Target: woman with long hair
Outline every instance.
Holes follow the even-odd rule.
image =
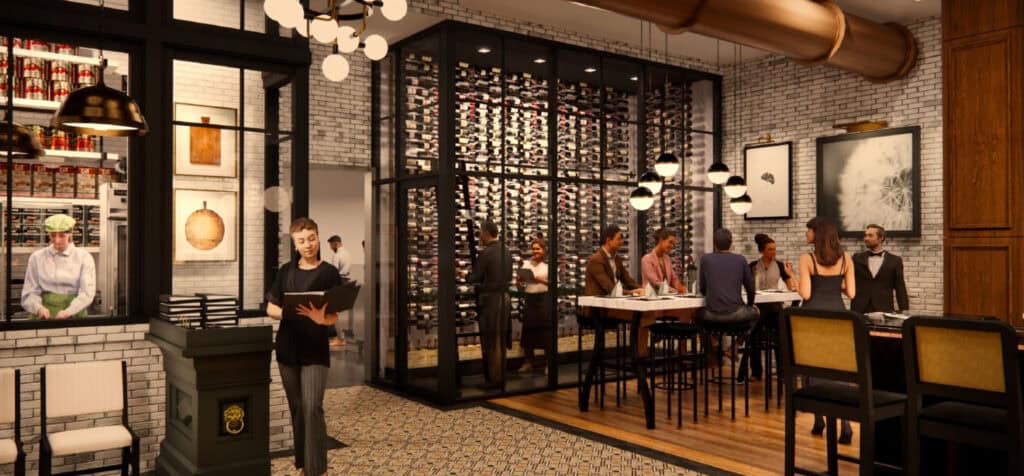
[[[813,244],[814,248],[812,252],[800,256],[799,261],[800,282],[798,291],[803,299],[802,308],[824,310],[846,310],[842,297],[843,293],[852,300],[856,293],[856,288],[853,264],[850,256],[842,247],[835,225],[825,217],[815,217],[807,222],[806,240],[808,244]],[[842,428],[838,443],[843,444],[851,444],[853,435],[852,428],[847,420],[842,420]],[[819,415],[815,415],[815,422],[811,433],[815,435],[821,435],[825,427],[824,419]]]
[[[530,372],[534,370],[535,353],[536,349],[547,349],[551,324],[548,316],[546,300],[548,289],[548,269],[545,245],[541,239],[534,239],[531,244],[531,257],[523,263],[523,268],[532,271],[533,278],[527,282],[520,282],[525,292],[525,311],[523,317],[523,326],[520,344],[524,353],[524,361],[518,372]]]
[[[320,260],[318,226],[314,221],[307,218],[296,218],[290,226],[290,234],[297,253],[295,258],[281,267],[266,295],[267,313],[271,318],[281,321],[276,339],[275,347],[278,365],[292,420],[295,458],[295,467],[305,475],[318,476],[327,474],[327,439],[323,402],[329,364],[328,330],[338,319],[338,313],[326,313],[327,303],[318,308],[311,304],[298,306],[294,309],[283,309],[285,292],[325,291],[342,284],[342,280],[335,266]]]

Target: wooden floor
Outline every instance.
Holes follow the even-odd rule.
[[[727,471],[746,475],[781,474],[784,468],[784,408],[776,408],[774,398],[768,413],[764,411],[763,384],[754,382],[750,386],[750,416],[743,416],[742,386],[737,386],[737,421],[730,421],[729,404],[729,387],[725,384],[723,411],[717,412],[717,386],[712,386],[709,396],[711,403],[709,417],[703,417],[703,401],[701,401],[698,424],[693,423],[691,395],[684,395],[684,419],[682,429],[677,429],[674,396],[671,422],[667,417],[664,390],[656,394],[656,430],[646,430],[641,402],[634,379],[630,384],[628,397],[620,408],[615,406],[615,388],[613,384],[608,385],[604,410],[592,403],[590,412],[579,412],[576,388],[494,400],[492,403],[545,419]],[[797,428],[797,466],[817,471],[826,470],[826,451],[824,438],[811,436],[812,415],[798,413]],[[857,441],[859,434],[855,423],[854,445],[838,447],[840,454],[858,456]],[[840,461],[840,474],[856,474],[858,467],[854,464]],[[703,389],[698,395],[703,399]]]

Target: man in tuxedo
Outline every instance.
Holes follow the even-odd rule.
[[[903,260],[899,257],[883,249],[886,236],[884,228],[873,223],[865,229],[864,240],[867,251],[857,253],[853,257],[857,293],[851,303],[851,309],[860,313],[879,312],[894,312],[893,299],[894,291],[900,313],[906,313],[909,308],[909,301],[904,278]]]

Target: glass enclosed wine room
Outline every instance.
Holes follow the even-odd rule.
[[[695,265],[703,253],[711,251],[711,233],[720,219],[719,201],[704,172],[721,151],[721,76],[450,21],[446,21],[392,46],[389,57],[373,69],[375,236],[376,315],[379,337],[374,346],[374,380],[441,403],[571,386],[579,381],[578,358],[591,350],[595,336],[576,325],[576,297],[583,291],[585,261],[599,249],[602,230],[612,223],[622,228],[626,242],[619,254],[638,281],[640,258],[654,245],[653,232],[662,226],[675,230],[680,240],[672,255],[678,273],[690,284],[697,278]],[[486,219],[498,224],[502,246],[512,255],[514,270],[531,257],[531,243],[539,239],[545,246],[550,279],[545,304],[549,323],[532,372],[517,372],[525,357],[520,344],[524,306],[523,290],[510,281],[511,317],[502,347],[504,375],[500,386],[485,386],[475,287],[467,279],[479,254],[478,228]],[[631,208],[628,200],[640,174],[653,169],[655,159],[667,151],[683,160],[680,174],[667,181],[654,207],[642,213]]]

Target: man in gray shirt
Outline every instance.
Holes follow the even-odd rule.
[[[467,278],[469,282],[478,284],[478,314],[486,383],[489,388],[499,387],[503,381],[504,368],[502,356],[502,345],[509,321],[510,305],[509,287],[512,281],[513,271],[513,258],[504,245],[498,238],[499,232],[497,225],[489,220],[480,226],[479,235],[483,248],[478,256],[472,272]]]

